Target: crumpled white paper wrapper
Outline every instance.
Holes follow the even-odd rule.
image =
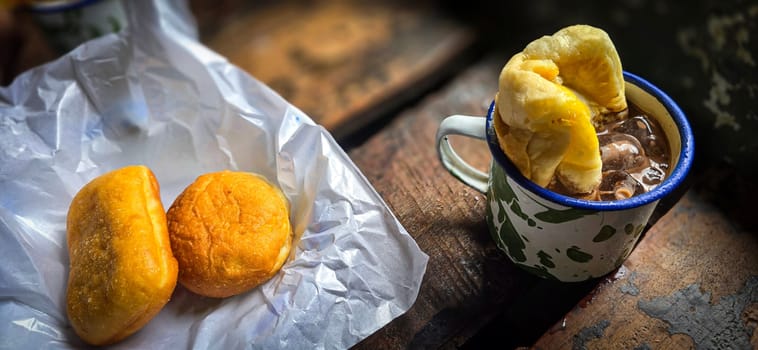
[[[272,280],[248,293],[224,299],[203,298],[178,285],[170,302],[144,329],[112,347],[117,348],[220,348],[288,348],[293,349],[348,348],[408,310],[415,301],[428,259],[328,132],[267,87],[196,41],[195,25],[185,3],[161,1],[125,2],[130,25],[123,31],[88,42],[57,60],[24,73],[7,88],[0,88],[0,282],[0,348],[27,349],[52,348],[78,348],[84,346],[69,325],[65,311],[65,295],[68,270],[65,223],[69,202],[83,185],[100,174],[132,163],[150,166],[159,181],[166,210],[178,194],[200,174],[227,169],[257,172],[280,186],[292,204],[291,218],[297,239],[289,260]]]

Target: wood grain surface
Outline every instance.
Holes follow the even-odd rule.
[[[690,85],[678,88],[680,79],[671,71],[696,71],[676,54],[649,63],[650,33],[670,33],[669,41],[658,38],[652,48],[659,51],[675,46],[671,41],[695,30],[705,31],[705,23],[675,32],[650,25],[641,34],[627,28],[625,18],[651,12],[639,2],[612,3],[597,1],[591,10],[555,1],[501,3],[471,2],[477,13],[467,25],[438,10],[443,2],[425,1],[411,5],[400,2],[366,2],[345,0],[265,2],[254,3],[241,0],[190,0],[202,41],[268,85],[333,133],[338,140],[352,138],[355,146],[347,152],[430,259],[416,303],[404,314],[356,345],[354,349],[482,349],[495,342],[498,348],[575,349],[709,349],[713,348],[758,349],[758,243],[752,203],[758,190],[752,179],[733,181],[718,174],[695,170],[696,182],[714,187],[706,193],[700,185],[662,201],[645,235],[621,269],[602,278],[582,283],[561,283],[540,279],[516,267],[492,242],[485,221],[485,196],[459,182],[442,168],[434,148],[436,128],[448,114],[484,115],[496,91],[499,70],[522,41],[534,39],[537,25],[550,28],[597,19],[614,33],[625,56],[625,67],[646,72],[667,91],[672,91],[695,122],[702,119],[702,96],[710,96],[710,84],[694,84],[702,93],[692,93]],[[15,74],[56,57],[27,19],[17,18],[14,24],[24,26],[7,41],[18,45],[15,64],[5,66],[0,81],[7,83]],[[469,26],[498,27],[507,39],[498,44],[509,49],[506,53],[491,52],[481,61],[469,60],[479,38]],[[483,141],[451,136],[453,147],[473,165],[484,171],[492,160]],[[654,13],[662,23],[670,24],[672,13],[688,18],[686,13],[663,11],[659,5]],[[512,13],[515,21],[497,22],[500,13]],[[731,110],[754,108],[754,104],[733,104]],[[754,122],[746,112],[738,117]]]
[[[719,210],[704,200],[701,194],[692,190],[650,230],[626,262],[615,280],[609,280],[601,284],[569,313],[552,327],[533,347],[540,349],[601,349],[612,348],[635,349],[743,349],[758,348],[758,268],[758,234],[742,230]]]
[[[434,82],[444,76],[443,71],[461,59],[474,42],[475,37],[473,31],[433,8],[421,5],[397,2],[365,2],[332,0],[328,1],[291,1],[255,7],[238,7],[234,16],[227,16],[221,28],[204,27],[203,41],[232,62],[265,83],[330,131],[338,140],[351,134],[378,118],[384,116],[389,109],[403,104],[425,92]]]
[[[504,61],[504,56],[495,55],[476,64],[461,74],[443,89],[428,96],[416,106],[401,113],[392,122],[361,146],[350,151],[349,155],[383,197],[400,221],[430,258],[417,301],[408,312],[357,345],[356,349],[444,348],[479,347],[472,339],[494,319],[514,330],[507,339],[501,339],[499,344],[507,348],[531,344],[539,335],[579,301],[597,282],[566,284],[544,280],[528,274],[512,264],[491,240],[485,221],[485,196],[461,183],[441,167],[434,148],[436,130],[443,118],[453,114],[484,116],[497,88],[497,77]],[[484,141],[460,137],[450,139],[460,156],[485,171],[491,159]],[[547,302],[538,298],[545,294],[557,293],[557,297]]]
[[[440,165],[434,148],[436,129],[442,119],[452,114],[484,115],[496,89],[497,64],[492,61],[469,70],[455,80],[448,88],[431,95],[421,102],[420,106],[406,111],[397,117],[393,123],[349,154],[382,196],[401,222],[430,258],[420,294],[410,311],[360,344],[355,348],[434,348],[448,343],[461,344],[498,311],[496,307],[521,293],[527,286],[516,282],[529,278],[511,263],[499,252],[490,239],[484,219],[484,196],[454,179]],[[460,138],[455,144],[460,154],[475,166],[484,169],[490,160],[484,142]]]
[[[392,123],[349,154],[430,258],[427,270],[417,301],[408,312],[357,345],[355,349],[444,348],[480,349],[495,340],[503,348],[532,347],[542,349],[565,348],[632,348],[649,349],[735,347],[756,347],[756,311],[758,303],[758,236],[747,231],[742,231],[699,192],[688,183],[676,194],[662,202],[642,240],[623,267],[603,278],[583,283],[553,283],[528,275],[513,265],[491,242],[484,220],[484,196],[457,181],[440,166],[434,147],[436,129],[443,118],[452,114],[484,115],[496,88],[496,78],[506,56],[494,54],[462,73],[448,85],[397,116]],[[452,142],[460,154],[472,164],[484,170],[491,160],[482,141],[456,137]]]

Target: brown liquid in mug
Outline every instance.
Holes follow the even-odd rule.
[[[611,120],[596,127],[603,165],[602,170],[602,180],[598,189],[588,194],[569,194],[558,181],[553,180],[547,189],[566,195],[582,199],[608,201],[624,199],[650,191],[659,185],[668,174],[670,165],[670,150],[665,134],[657,121],[635,106],[630,104],[628,109],[604,119]]]

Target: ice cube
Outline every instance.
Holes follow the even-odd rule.
[[[615,132],[604,134],[598,136],[600,145],[601,157],[603,165],[602,171],[617,170],[628,170],[639,169],[649,166],[649,161],[642,146],[638,140],[633,136]]]
[[[612,170],[603,173],[603,177],[600,186],[598,190],[600,199],[604,201],[619,200],[628,198],[644,193],[645,189],[634,177],[627,172],[622,170]]]
[[[624,121],[614,128],[613,131],[633,136],[642,146],[647,154],[655,157],[663,155],[666,148],[664,143],[663,145],[664,140],[655,135],[662,135],[661,130],[652,130],[658,127],[651,123],[644,117],[638,115]]]

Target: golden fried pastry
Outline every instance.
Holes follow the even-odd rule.
[[[612,41],[603,30],[586,25],[574,25],[562,29],[551,36],[545,36],[528,44],[522,52],[516,54],[506,63],[499,77],[499,91],[496,97],[496,117],[509,127],[498,130],[498,137],[501,147],[522,173],[540,186],[547,186],[555,176],[571,193],[589,193],[600,184],[602,163],[593,118],[598,118],[605,113],[626,110],[625,88],[621,63]]]
[[[102,345],[114,343],[136,332],[152,319],[169,300],[177,281],[177,263],[171,252],[164,209],[159,194],[159,186],[152,172],[146,166],[129,166],[99,176],[84,186],[75,196],[69,208],[67,219],[67,242],[70,259],[70,269],[67,290],[67,309],[68,317],[76,333],[86,342],[95,345]]]
[[[289,204],[281,190],[256,174],[245,172],[223,171],[201,175],[178,196],[167,213],[171,246],[179,264],[179,282],[188,289],[200,295],[212,297],[226,297],[243,293],[265,282],[278,272],[289,255],[292,242],[292,233],[289,218]]]

